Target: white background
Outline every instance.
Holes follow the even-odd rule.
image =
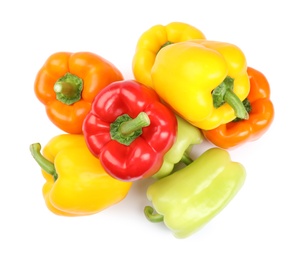
[[[38,1],[11,1],[0,2],[0,48],[1,130],[0,231],[0,259],[91,259],[188,259],[230,259],[234,260],[267,259],[281,259],[302,260],[303,225],[302,140],[302,79],[303,73],[302,32],[303,19],[301,2],[293,0],[283,1],[204,0],[118,1],[66,0]],[[33,84],[37,72],[49,55],[58,51],[89,51],[97,53],[115,64],[121,71],[126,79],[132,79],[131,62],[139,36],[153,25],[160,24],[165,25],[174,21],[185,22],[197,27],[210,39],[229,42],[238,45],[246,55],[248,65],[262,71],[270,82],[276,115],[270,130],[258,141],[246,144],[230,152],[233,160],[241,162],[247,170],[247,178],[244,186],[232,202],[216,217],[200,231],[187,239],[176,239],[164,225],[148,223],[143,214],[143,208],[147,203],[145,192],[148,185],[146,181],[135,183],[126,199],[114,206],[93,216],[76,218],[59,217],[51,213],[45,206],[41,191],[44,181],[39,168],[29,153],[29,144],[39,142],[44,146],[52,136],[62,133],[47,119],[43,106],[36,98],[33,91]],[[204,150],[210,145],[205,142],[200,149]]]

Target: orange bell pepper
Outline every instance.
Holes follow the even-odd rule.
[[[274,118],[274,107],[272,102],[270,99],[270,86],[268,81],[264,74],[254,68],[248,67],[247,70],[250,82],[250,91],[246,101],[247,101],[249,116],[249,120],[235,120],[226,124],[223,124],[212,130],[202,130],[205,138],[217,146],[226,149],[238,146],[248,141],[254,141],[258,139],[268,130],[272,123]]]
[[[34,90],[37,97],[45,106],[47,115],[52,123],[65,132],[72,134],[81,134],[83,120],[90,110],[92,101],[98,92],[106,86],[114,81],[118,81],[123,79],[122,73],[111,63],[107,60],[93,53],[87,52],[79,52],[75,53],[65,52],[59,52],[51,55],[44,64],[37,74],[34,85]]]

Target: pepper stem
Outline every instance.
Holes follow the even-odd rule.
[[[134,132],[147,126],[151,123],[150,122],[148,115],[144,112],[140,112],[137,117],[128,121],[122,122],[120,125],[120,130],[121,134],[126,136],[134,134]]]
[[[81,99],[81,95],[83,88],[83,80],[77,76],[70,73],[66,73],[66,74],[57,80],[54,86],[54,92],[55,90],[57,100],[67,105],[70,105],[80,100]]]
[[[136,138],[142,134],[142,128],[150,125],[150,120],[148,116],[145,112],[140,112],[137,116],[136,118],[131,118],[129,115],[125,114],[118,117],[110,126],[110,130],[111,138],[125,145],[130,145]]]
[[[244,119],[248,119],[250,114],[246,111],[245,107],[242,102],[239,98],[233,91],[233,84],[234,80],[231,77],[227,76],[221,84],[213,90],[212,94],[213,98],[213,104],[215,108],[218,108],[225,103],[228,103],[233,109],[237,118]]]
[[[247,98],[242,101],[244,102],[242,102],[248,114],[250,114],[250,113],[252,109],[252,107],[250,102]],[[243,120],[243,119],[237,117],[231,122],[237,122]]]
[[[40,143],[35,143],[30,145],[30,150],[33,157],[42,169],[48,173],[49,174],[53,176],[55,182],[58,178],[58,175],[55,168],[54,164],[45,158],[41,153],[41,147]]]
[[[181,161],[183,163],[186,165],[188,165],[192,163],[193,161],[193,159],[186,153],[185,152],[182,156]]]
[[[156,213],[152,207],[150,206],[145,206],[144,211],[144,213],[147,219],[151,222],[155,223],[162,222],[164,218],[163,215]]]
[[[158,52],[163,48],[169,45],[173,44],[173,42],[169,41],[168,41],[164,43],[160,48]]]
[[[224,99],[226,103],[227,103],[234,109],[236,117],[242,119],[248,119],[249,117],[249,115],[246,110],[245,107],[237,95],[235,95],[233,91],[229,90],[227,90],[225,94],[225,95]]]

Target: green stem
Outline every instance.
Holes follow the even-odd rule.
[[[148,115],[144,112],[140,112],[137,117],[128,121],[122,122],[119,129],[122,135],[127,136],[134,134],[134,132],[145,127],[150,125],[150,121]]]
[[[129,115],[125,114],[118,117],[110,126],[110,132],[112,140],[115,140],[125,145],[130,145],[136,138],[142,134],[142,128],[150,125],[150,120],[148,116],[145,112],[140,112],[136,118],[131,118]]]
[[[213,99],[213,104],[215,108],[218,108],[225,103],[228,103],[233,109],[237,118],[244,119],[248,119],[249,115],[245,108],[245,107],[242,102],[239,98],[233,91],[233,84],[234,80],[231,77],[227,76],[224,80],[218,87],[214,89],[212,93]]]
[[[181,161],[183,163],[186,165],[188,165],[192,163],[193,161],[192,157],[191,159],[190,156],[186,153],[185,152],[182,156]]]
[[[163,215],[157,213],[153,211],[155,210],[150,206],[145,206],[144,211],[144,213],[147,219],[151,222],[155,223],[162,222],[164,217],[163,216]]]
[[[236,117],[242,119],[248,119],[249,117],[249,115],[245,107],[242,102],[237,95],[235,95],[233,91],[229,90],[227,90],[224,97],[225,102],[227,103],[232,107],[235,112]]]
[[[83,88],[83,80],[77,76],[70,73],[66,73],[66,74],[57,80],[54,86],[54,92],[55,90],[57,100],[67,105],[70,105],[80,100],[81,99],[81,95]]]
[[[162,45],[158,51],[158,52],[163,48],[169,45],[173,44],[173,42],[168,41]]]
[[[173,42],[169,41],[168,41],[162,45],[161,48],[161,49],[169,45],[173,44]]]
[[[33,157],[42,169],[49,174],[53,176],[55,182],[57,180],[58,176],[54,164],[45,158],[41,153],[41,146],[39,143],[35,143],[30,145],[30,150]]]
[[[242,102],[248,114],[250,114],[250,113],[252,109],[252,108],[251,104],[247,98],[242,101],[244,102]],[[231,122],[237,122],[243,120],[243,119],[237,117]]]

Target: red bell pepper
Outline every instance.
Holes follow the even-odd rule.
[[[114,178],[126,181],[134,181],[143,178],[150,177],[158,171],[162,165],[164,155],[171,147],[175,141],[177,132],[177,122],[175,114],[161,102],[159,97],[154,90],[134,80],[122,80],[110,84],[98,93],[92,104],[91,110],[84,120],[83,127],[83,133],[88,147],[94,156],[98,157],[102,165],[109,174]]]
[[[243,101],[249,113],[249,120],[241,120],[237,119],[233,121],[211,130],[203,130],[203,133],[206,139],[217,146],[225,149],[237,147],[246,142],[250,141],[254,141],[258,139],[268,130],[272,123],[274,118],[274,107],[272,102],[270,99],[270,86],[268,81],[264,74],[254,68],[248,67],[247,70],[250,81],[250,92],[246,100]]]

